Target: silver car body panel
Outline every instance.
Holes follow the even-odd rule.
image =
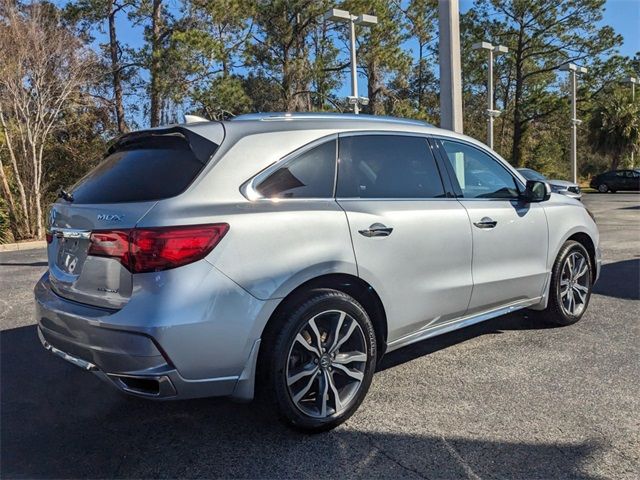
[[[594,243],[599,271],[598,229],[580,202],[555,193],[545,203],[525,205],[505,200],[437,199],[279,199],[247,198],[252,179],[313,143],[344,134],[383,132],[457,139],[482,149],[503,165],[522,186],[526,182],[516,170],[478,141],[415,121],[358,116],[270,114],[239,118],[230,122],[193,123],[183,126],[221,145],[184,193],[158,201],[107,205],[74,205],[61,200],[53,204],[50,225],[54,238],[49,247],[49,270],[35,287],[36,315],[43,342],[82,365],[91,363],[100,377],[128,393],[146,395],[127,383],[127,378],[156,380],[160,397],[180,398],[219,395],[251,399],[259,350],[270,347],[260,342],[266,324],[282,300],[307,281],[332,273],[361,279],[378,294],[386,314],[389,350],[524,307],[545,308],[551,268],[561,245],[575,233],[585,234]],[[155,227],[226,222],[231,229],[205,259],[173,269],[157,272],[132,274],[115,259],[86,256],[87,240],[81,232],[118,228]],[[395,229],[389,237],[367,238],[358,232],[378,222]],[[66,253],[79,257],[72,272],[56,241],[80,242]],[[499,222],[493,230],[478,230],[473,224],[486,215]]]
[[[393,341],[426,326],[444,322],[464,315],[467,310],[473,285],[471,271],[472,244],[469,220],[464,208],[454,199],[411,200],[407,199],[338,199],[339,204],[346,211],[358,268],[358,275],[373,287],[382,300],[388,318],[394,319],[388,326],[388,342]],[[368,238],[359,234],[359,230],[367,229],[377,222],[394,229],[388,237]],[[408,283],[404,278],[412,278]]]

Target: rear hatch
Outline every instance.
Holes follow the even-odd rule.
[[[167,129],[136,132],[121,137],[108,152],[103,161],[51,207],[47,236],[48,246],[49,277],[53,289],[58,295],[77,302],[107,308],[120,309],[132,295],[133,276],[127,264],[128,246],[127,240],[137,223],[158,201],[178,195],[188,188],[207,163],[221,142],[224,133],[220,124],[216,143],[201,136],[186,128],[178,127]]]

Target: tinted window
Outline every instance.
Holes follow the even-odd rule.
[[[365,198],[425,198],[444,197],[444,190],[437,166],[429,148],[426,139],[412,136],[388,135],[364,135],[340,137],[338,183],[337,196],[344,198],[348,197]]]
[[[332,140],[313,148],[288,161],[256,186],[256,190],[265,197],[272,198],[328,198],[333,197],[333,190],[335,173],[336,141]]]
[[[455,178],[458,182],[465,198],[513,198],[518,197],[519,191],[514,178],[505,168],[489,155],[476,148],[469,145],[443,139],[442,143],[455,173]]]
[[[198,159],[192,150],[186,137],[177,134],[141,136],[119,146],[113,151],[94,169],[77,183],[72,190],[74,204],[131,202],[157,200],[174,196],[182,192],[200,172],[206,163]],[[218,146],[199,137],[200,147],[206,142],[209,149],[205,158],[212,155]]]

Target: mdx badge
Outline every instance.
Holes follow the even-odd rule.
[[[112,214],[97,214],[97,219],[101,221],[118,222],[122,221],[124,215]]]

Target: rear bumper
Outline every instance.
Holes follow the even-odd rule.
[[[150,398],[192,398],[214,396],[232,396],[249,400],[253,394],[254,374],[260,335],[270,313],[270,302],[258,301],[207,263],[191,268],[179,282],[182,288],[190,289],[191,296],[185,296],[170,287],[177,280],[176,271],[141,276],[137,292],[125,307],[116,311],[93,307],[66,300],[52,290],[46,273],[34,288],[39,340],[46,349],[77,366],[93,373],[125,393]],[[162,283],[164,295],[158,297],[157,281]],[[196,279],[196,287],[184,278]]]
[[[45,349],[65,360],[82,369],[92,372],[102,380],[123,392],[135,396],[156,399],[194,398],[212,396],[232,396],[238,382],[238,377],[206,379],[196,383],[186,380],[174,369],[166,365],[153,371],[136,371],[125,373],[109,372],[101,369],[97,365],[70,354],[54,346],[46,339],[42,329],[38,327],[38,334],[40,341]]]

